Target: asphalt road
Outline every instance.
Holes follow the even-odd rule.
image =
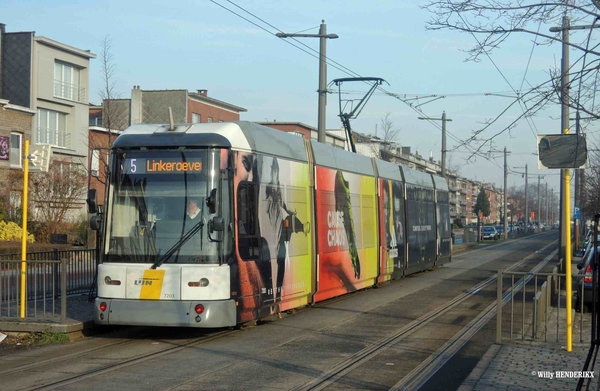
[[[535,252],[558,238],[557,230],[514,241],[493,243],[455,255],[452,263],[438,269],[411,276],[376,289],[362,291],[312,307],[256,327],[240,330],[196,330],[173,328],[127,328],[62,346],[51,346],[0,357],[1,390],[33,389],[90,390],[165,390],[234,389],[239,390],[342,389],[389,390],[412,372],[495,300],[496,284],[492,283],[463,299],[450,309],[415,327],[411,325],[495,274],[499,268],[507,268],[533,254],[518,270],[530,270],[557,246],[548,246],[543,252]],[[422,389],[449,390],[458,388],[494,340],[494,322],[489,322],[423,385]],[[398,336],[386,342],[390,335]]]

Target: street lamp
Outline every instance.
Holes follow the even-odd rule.
[[[326,34],[326,26],[323,19],[320,27],[319,34],[289,34],[281,32],[276,34],[277,37],[282,38],[292,38],[299,37],[320,38],[319,64],[319,87],[318,91],[319,96],[318,103],[318,141],[322,143],[326,143],[326,95],[327,91],[326,86],[327,73],[326,52],[326,39],[335,39],[339,38],[337,34]]]

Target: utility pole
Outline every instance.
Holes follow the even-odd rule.
[[[326,50],[326,39],[335,39],[340,38],[335,34],[326,34],[326,25],[323,19],[320,27],[319,34],[297,34],[277,33],[276,36],[280,38],[290,38],[301,37],[320,38],[319,65],[319,73],[318,102],[318,141],[322,143],[326,143],[326,113],[327,75]]]
[[[504,229],[504,239],[507,240],[508,238],[508,231],[507,210],[507,179],[508,175],[507,156],[507,150],[505,146],[504,148],[504,192],[503,199]]]
[[[546,210],[545,221],[546,225],[548,225],[549,219],[548,220],[549,214],[549,207],[548,190],[548,184],[546,181]]]
[[[528,207],[528,174],[527,163],[525,166],[525,232],[528,233],[528,223],[529,219],[528,212],[529,212]]]
[[[561,74],[561,134],[567,132],[569,125],[569,107],[568,103],[569,97],[568,91],[569,77],[568,73],[569,67],[569,30],[570,26],[569,17],[565,15],[561,27],[554,27],[549,30],[552,32],[562,31],[562,51]],[[560,225],[559,248],[559,259],[565,260],[565,266],[571,266],[566,264],[566,254],[567,252],[565,247],[567,239],[567,230],[570,230],[570,217],[565,215],[565,195],[569,188],[565,189],[564,184],[565,169],[562,168],[560,178]]]
[[[541,233],[541,210],[540,191],[540,179],[545,177],[538,175],[538,197],[537,201],[538,207],[538,214],[537,218],[538,222],[538,229]]]
[[[448,119],[444,110],[441,118],[418,117],[419,120],[438,120],[442,121],[442,136],[441,159],[441,176],[446,178],[446,151],[447,153],[446,146],[446,121],[452,121],[452,119]]]

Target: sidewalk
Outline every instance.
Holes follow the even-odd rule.
[[[43,308],[37,308],[37,318],[15,319],[4,319],[0,320],[0,331],[13,332],[41,332],[46,331],[68,333],[76,332],[95,327],[93,320],[94,313],[93,302],[88,301],[88,294],[84,295],[76,295],[67,297],[67,317],[65,325],[60,323],[60,312],[61,314],[60,300],[55,301],[54,318],[44,318]],[[51,304],[47,303],[48,309]],[[33,309],[29,308],[30,312]]]
[[[572,390],[576,388],[579,378],[561,378],[556,376],[568,376],[571,374],[556,371],[582,371],[588,353],[589,345],[578,344],[573,346],[572,352],[566,352],[565,348],[555,344],[519,345],[515,343],[501,345],[493,344],[458,390],[463,391],[506,390]],[[597,389],[600,365],[597,361],[595,368],[590,368],[594,373],[595,378],[591,381],[591,389]]]
[[[566,311],[561,311],[559,315],[560,329],[560,342],[555,342],[556,333],[547,339],[552,342],[509,340],[500,345],[496,344],[491,346],[458,390],[463,391],[506,390],[574,390],[579,380],[576,375],[568,372],[582,372],[591,343],[591,314],[584,314],[583,342],[580,341],[580,331],[579,315],[573,307],[572,315],[573,319],[572,352],[566,352]],[[594,371],[594,376],[590,384],[590,389],[595,389],[599,386],[598,378],[600,374],[600,361],[597,361],[595,366],[590,365],[589,371]],[[579,260],[574,258],[572,264],[572,274],[576,275],[578,271],[576,266]]]

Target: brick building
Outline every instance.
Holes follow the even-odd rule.
[[[102,124],[117,130],[123,130],[131,125],[140,123],[149,124],[162,124],[169,123],[169,115],[168,108],[171,107],[174,123],[202,123],[239,121],[241,111],[246,113],[247,109],[208,97],[208,90],[199,90],[193,93],[186,90],[143,90],[138,86],[133,86],[130,99],[117,99],[103,102]]]
[[[23,177],[22,170],[24,147],[24,141],[28,140],[31,142],[33,118],[36,112],[26,107],[10,104],[9,100],[4,100],[0,99],[0,202],[2,202],[5,210],[14,210],[20,205],[22,196],[22,183]]]

